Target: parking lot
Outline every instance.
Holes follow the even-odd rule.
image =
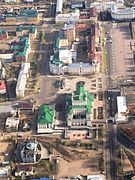
[[[123,76],[132,75],[134,73],[134,69],[133,64],[134,64],[133,59],[133,51],[131,49],[131,43],[134,41],[131,38],[129,26],[130,25],[126,24],[122,23],[124,24],[117,24],[113,25],[113,28],[111,32],[112,34],[112,64],[113,74],[117,76]]]

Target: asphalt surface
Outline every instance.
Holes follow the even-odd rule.
[[[109,168],[107,176],[109,180],[117,180],[117,165],[116,156],[117,140],[117,125],[109,124],[108,125],[108,144],[109,152],[108,150],[109,164]]]
[[[123,132],[122,134],[122,130],[121,132],[120,127],[127,127],[127,125],[125,124],[121,125],[119,125],[118,128],[117,139],[120,144],[128,149],[129,149],[134,152],[135,152],[135,143],[125,135],[124,134]],[[132,127],[132,122],[131,125]],[[129,123],[128,124],[129,126]]]
[[[106,47],[106,52],[107,66],[106,73],[105,77],[106,77],[107,86],[110,88],[119,86],[119,81],[125,79],[130,78],[134,73],[134,63],[133,56],[131,48],[131,43],[132,45],[133,41],[131,38],[131,36],[128,22],[123,22],[125,23],[103,23],[102,26],[104,27],[106,34],[105,33],[106,42],[105,49]]]

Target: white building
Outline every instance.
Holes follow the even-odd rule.
[[[6,124],[5,125],[6,131],[18,131],[19,121],[19,119],[14,117],[8,117],[6,120]]]
[[[81,63],[73,63],[69,65],[68,66],[68,74],[71,75],[91,75],[96,72],[96,68],[95,64],[94,66],[88,63],[83,63],[79,62]]]
[[[117,4],[113,1],[108,1],[110,2],[95,2],[90,5],[90,9],[91,8],[95,7],[97,11],[98,12],[99,12],[111,9],[111,6]]]
[[[56,14],[61,13],[62,13],[63,4],[63,0],[57,0],[56,9]]]
[[[127,105],[126,96],[118,96],[117,99],[117,104],[118,112],[115,116],[115,122],[118,123],[126,122],[127,120],[126,115],[127,109]]]
[[[135,10],[132,8],[130,8],[118,9],[119,8],[115,5],[114,4],[111,8],[111,17],[115,20],[123,21],[124,20],[130,20],[135,18]]]
[[[56,15],[55,19],[56,23],[61,22],[75,22],[79,21],[80,13],[78,9],[76,10],[74,10],[76,11],[68,14],[60,14]]]
[[[19,75],[17,82],[16,89],[16,95],[22,97],[24,97],[24,95],[26,87],[27,79],[29,75],[28,72],[30,68],[30,63],[26,63],[22,64],[22,65]]]
[[[0,54],[0,59],[5,62],[12,62],[13,60],[13,53],[9,53],[11,54]]]

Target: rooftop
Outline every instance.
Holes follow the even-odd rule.
[[[34,33],[36,29],[36,27],[30,26],[19,26],[21,27],[17,27],[16,30],[18,32],[20,32],[24,30],[28,30],[30,34],[31,33]]]
[[[87,112],[87,113],[91,113],[92,103],[94,100],[94,96],[89,93],[89,92],[85,90],[84,85],[85,83],[81,81],[77,83],[76,87],[76,91],[72,94],[69,95],[67,99],[67,100],[69,104],[68,108],[68,112],[69,112],[74,109],[81,108],[85,108]],[[75,103],[76,102],[78,103]],[[82,103],[83,102],[85,103]]]
[[[21,9],[18,14],[12,13],[14,12],[8,12],[6,15],[5,13],[6,17],[17,17],[21,16],[32,17],[37,17],[38,13],[36,9]]]
[[[53,108],[46,104],[44,104],[40,106],[40,110],[39,115],[37,120],[38,124],[52,124],[54,119],[55,111]]]

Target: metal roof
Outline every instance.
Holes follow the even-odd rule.
[[[94,102],[94,96],[89,93],[89,92],[85,90],[84,85],[85,83],[81,81],[82,82],[78,82],[76,86],[76,91],[72,94],[69,95],[67,99],[69,105],[68,108],[68,113],[72,113],[72,111],[73,109],[82,108],[84,109],[85,108],[87,113],[91,113],[92,105],[93,100]],[[75,106],[73,102],[76,101],[78,102]],[[87,102],[83,104],[81,102]]]
[[[53,108],[46,104],[44,104],[40,106],[40,110],[37,121],[39,125],[40,124],[52,124],[54,119],[55,111]]]

